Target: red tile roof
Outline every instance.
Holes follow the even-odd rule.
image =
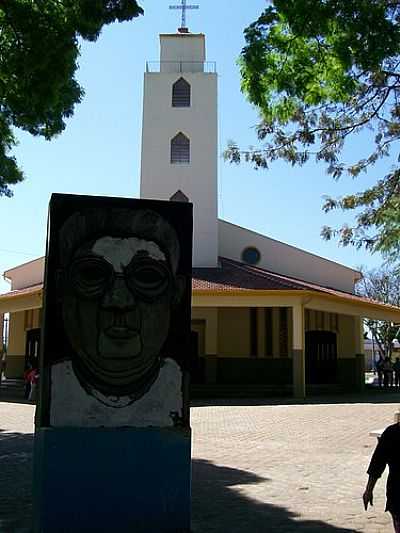
[[[360,296],[347,292],[305,281],[273,272],[267,270],[259,267],[250,265],[233,260],[220,257],[220,268],[197,268],[193,269],[192,289],[199,294],[206,294],[210,292],[229,293],[245,293],[251,291],[306,291],[318,292],[322,294],[334,296],[359,303],[373,304],[389,308],[400,312],[400,308]]]
[[[233,291],[264,290],[300,290],[304,289],[302,283],[292,278],[273,273],[263,269],[233,260],[220,257],[220,267],[214,268],[193,268],[193,275],[192,288],[197,291],[225,291],[229,292]]]

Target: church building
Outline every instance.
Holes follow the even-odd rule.
[[[148,63],[144,77],[144,91],[140,191],[141,198],[192,202],[194,207],[194,235],[192,305],[192,343],[191,360],[193,392],[198,395],[243,395],[292,394],[300,399],[314,390],[361,390],[364,383],[363,318],[400,322],[400,309],[355,295],[355,285],[362,275],[355,270],[218,218],[218,115],[217,111],[218,77],[214,63],[207,62],[205,35],[191,33],[183,26],[177,33],[160,35],[160,61],[156,64]],[[7,378],[21,378],[28,358],[37,357],[39,347],[45,258],[40,258],[7,270],[3,275],[11,282],[11,291],[0,296],[0,314],[9,313],[9,339],[6,360]]]

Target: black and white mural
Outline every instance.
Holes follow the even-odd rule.
[[[50,207],[48,249],[46,267],[44,325],[44,339],[42,357],[42,383],[39,425],[57,427],[164,427],[188,424],[187,367],[189,356],[192,235],[192,205],[183,203],[60,195],[53,195]]]

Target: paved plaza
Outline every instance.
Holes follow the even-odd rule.
[[[400,394],[383,394],[360,398],[355,397],[312,400],[303,404],[297,404],[292,401],[214,401],[195,403],[192,409],[193,451],[193,533],[249,533],[276,532],[377,533],[391,532],[391,523],[388,515],[384,513],[384,478],[376,487],[374,508],[365,513],[362,506],[361,496],[366,480],[365,472],[376,441],[368,435],[370,430],[381,428],[393,423],[393,417],[399,406]],[[31,476],[34,408],[30,405],[0,402],[0,533],[28,533],[32,508],[30,480]]]

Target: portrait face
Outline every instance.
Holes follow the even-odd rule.
[[[138,398],[147,390],[157,376],[160,368],[160,352],[169,332],[171,307],[180,289],[174,270],[171,265],[170,250],[164,249],[153,241],[134,236],[123,238],[119,237],[103,236],[80,245],[73,254],[64,272],[64,287],[62,305],[65,330],[75,354],[74,367],[80,380],[106,395],[120,396],[129,395]]]

